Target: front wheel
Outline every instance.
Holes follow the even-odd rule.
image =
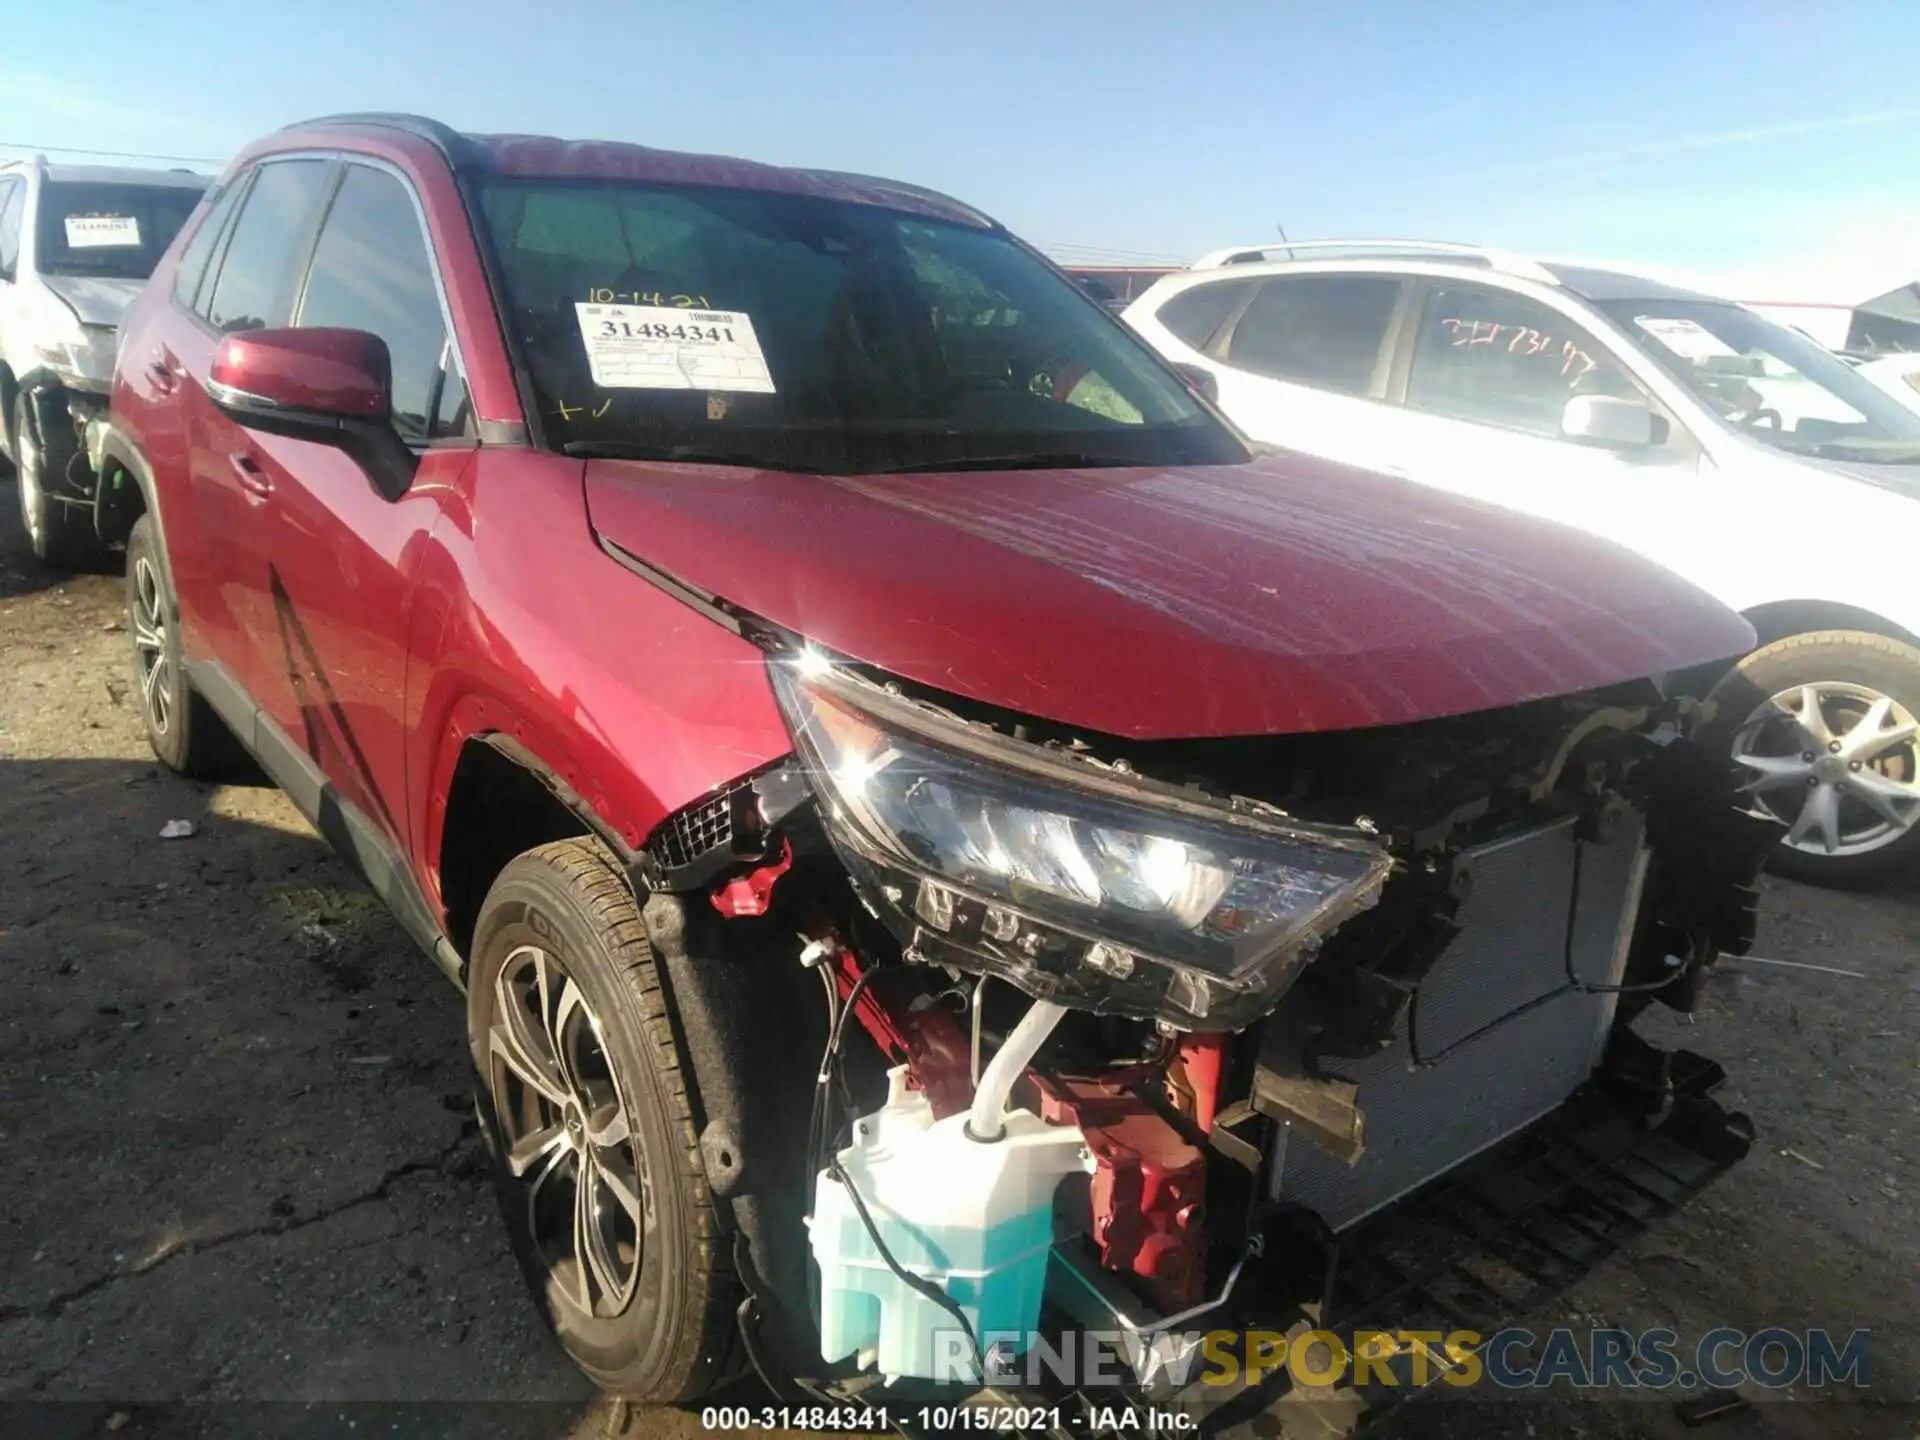
[[[96,533],[93,508],[53,498],[48,492],[49,477],[61,478],[77,453],[77,443],[71,435],[42,433],[31,394],[23,392],[15,397],[11,436],[22,525],[34,556],[48,564],[72,570],[96,568],[105,553]]]
[[[1857,887],[1874,884],[1920,860],[1920,649],[1876,634],[1825,630],[1788,637],[1751,653],[1713,690],[1722,713],[1715,720],[1740,773],[1742,788],[1756,806],[1788,826],[1768,865],[1776,873],[1820,886]]]
[[[735,1298],[696,1134],[689,1074],[675,1041],[669,1006],[631,887],[613,857],[592,840],[545,844],[511,861],[490,889],[476,925],[468,981],[470,1046],[480,1077],[481,1112],[504,1217],[524,1275],[568,1355],[599,1385],[618,1394],[657,1403],[689,1400],[727,1376]]]

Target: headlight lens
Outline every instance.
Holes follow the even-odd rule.
[[[1184,1028],[1234,1029],[1263,1015],[1311,956],[1320,935],[1375,900],[1391,862],[1366,837],[1240,812],[1222,803],[1067,757],[947,718],[822,663],[775,660],[773,681],[825,815],[827,829],[868,900],[903,940],[927,959],[1000,975],[1037,997],[1101,1012],[1167,1020]]]

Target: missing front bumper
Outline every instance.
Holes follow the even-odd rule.
[[[1664,1058],[1659,1089],[1613,1078],[1612,1067],[1558,1110],[1403,1201],[1337,1235],[1305,1211],[1276,1218],[1261,1257],[1230,1293],[1231,1305],[1194,1322],[1201,1331],[1294,1335],[1305,1330],[1330,1331],[1350,1344],[1355,1333],[1375,1330],[1494,1334],[1535,1317],[1608,1258],[1682,1208],[1747,1154],[1755,1136],[1751,1121],[1710,1098],[1725,1075],[1712,1061],[1681,1051]],[[1226,1383],[1208,1383],[1204,1369],[1176,1393],[1147,1393],[1135,1386],[996,1386],[969,1396],[942,1393],[943,1405],[1044,1405],[1067,1417],[1134,1417],[1179,1414],[1178,1428],[1212,1435],[1251,1420],[1291,1394],[1287,1372],[1278,1368],[1250,1386],[1242,1373]],[[1418,1384],[1411,1353],[1386,1361],[1396,1381],[1292,1393],[1292,1400],[1311,1399],[1320,1425],[1368,1426],[1442,1378],[1433,1365]],[[1078,1423],[1058,1433],[1078,1437],[1116,1436],[1134,1431]],[[1151,1328],[1151,1316],[1133,1315],[1134,1323]]]

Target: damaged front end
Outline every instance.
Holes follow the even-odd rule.
[[[1458,1179],[1558,1128],[1580,1145],[1680,1119],[1725,1164],[1745,1149],[1744,1121],[1701,1119],[1714,1066],[1654,1050],[1630,1028],[1652,1001],[1687,1011],[1717,956],[1745,951],[1754,931],[1754,878],[1777,827],[1739,806],[1721,760],[1689,739],[1698,710],[1644,685],[1378,730],[1232,740],[1115,743],[922,693],[802,649],[771,661],[797,756],[661,828],[645,872],[656,892],[709,892],[704,924],[753,916],[805,941],[801,959],[825,978],[829,1032],[808,1126],[813,1368],[796,1367],[816,1393],[917,1393],[1015,1380],[1058,1397],[1076,1382],[1021,1362],[1068,1331],[1114,1336],[1134,1393],[1211,1407],[1223,1397],[1190,1384],[1199,1332],[1317,1316],[1323,1324],[1371,1241]]]

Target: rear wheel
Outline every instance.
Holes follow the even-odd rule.
[[[632,891],[616,861],[593,840],[566,840],[542,846],[511,861],[490,889],[476,925],[469,976],[469,1041],[481,1081],[481,1109],[504,1217],[525,1276],[568,1355],[598,1384],[619,1394],[661,1403],[692,1399],[726,1376],[735,1302],[733,1278],[720,1253],[714,1205],[698,1146],[687,1072],[676,1044],[667,1001]]]
[[[1814,884],[1850,887],[1874,884],[1920,860],[1920,649],[1866,632],[1824,631],[1789,637],[1750,654],[1713,692],[1724,713],[1717,719],[1752,803],[1789,827],[1768,865],[1774,872]]]
[[[42,433],[30,394],[23,392],[15,397],[10,434],[22,524],[36,558],[64,569],[88,569],[99,565],[105,551],[96,534],[92,507],[67,503],[48,495],[49,477],[58,484],[78,451],[77,442],[70,434]]]
[[[133,642],[134,674],[147,736],[154,755],[176,772],[195,779],[225,779],[240,763],[241,752],[237,741],[208,703],[193,690],[184,668],[177,607],[151,515],[138,518],[128,539],[126,579],[130,632]]]

